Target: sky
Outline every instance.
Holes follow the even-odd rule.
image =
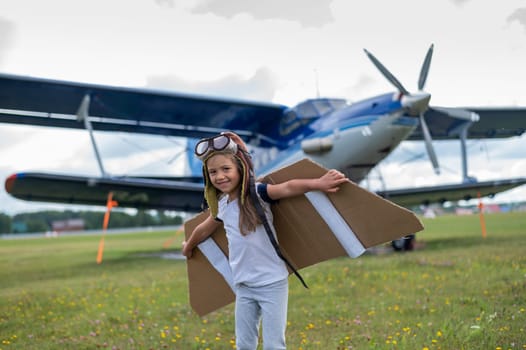
[[[421,64],[430,45],[434,43],[434,52],[425,90],[432,94],[430,105],[448,107],[493,106],[526,106],[526,0],[450,0],[446,1],[388,0],[355,1],[339,0],[133,0],[101,0],[79,1],[57,0],[0,0],[0,72],[12,74],[116,86],[145,87],[188,93],[276,103],[292,106],[308,98],[319,96],[345,98],[352,101],[395,90],[366,57],[363,48],[371,52],[411,91],[416,91]],[[100,174],[87,131],[1,124],[0,129],[0,179],[21,171],[39,171],[80,174]],[[184,170],[178,155],[184,146],[182,139],[100,132],[95,135],[107,172],[114,174],[182,174]],[[397,188],[459,182],[461,178],[460,147],[458,142],[434,142],[442,170],[441,175],[435,175],[425,153],[423,143],[403,143],[372,175],[368,184],[372,190],[380,187]],[[526,176],[526,135],[502,140],[473,140],[468,143],[469,173],[481,180]],[[21,201],[8,196],[2,186],[0,194],[0,211],[11,215],[19,212],[64,208],[63,206]],[[526,186],[484,201],[502,202],[526,199]]]

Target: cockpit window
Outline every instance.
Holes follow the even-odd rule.
[[[314,118],[321,117],[333,111],[344,107],[347,105],[347,101],[343,99],[312,99],[303,102],[294,107],[293,110],[299,118],[303,118],[310,119]]]

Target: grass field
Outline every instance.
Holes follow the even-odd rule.
[[[487,237],[482,239],[478,216],[447,216],[423,220],[426,230],[416,237],[420,248],[409,253],[368,254],[357,259],[340,258],[301,271],[311,289],[305,290],[293,276],[290,280],[289,319],[287,338],[290,349],[526,349],[526,213],[486,215]],[[99,236],[82,236],[0,241],[0,349],[234,349],[232,305],[200,319],[189,307],[185,261],[158,258],[163,242],[174,236],[173,232],[150,232],[142,234],[107,235],[104,262],[99,266],[95,262]],[[170,250],[178,249],[182,240],[180,235]]]

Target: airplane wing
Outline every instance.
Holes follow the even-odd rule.
[[[258,138],[264,147],[266,141],[274,146],[279,136],[276,132],[280,118],[287,107],[282,105],[186,95],[148,89],[112,87],[19,76],[0,74],[0,122],[6,123],[84,129],[84,124],[78,121],[76,114],[85,96],[90,96],[89,115],[93,129],[104,131],[116,131],[201,138],[226,130],[232,130],[243,136]]]
[[[177,179],[159,179],[126,177],[96,178],[77,176],[37,173],[20,173],[10,176],[5,183],[6,190],[10,195],[23,200],[64,203],[68,204],[91,205],[103,206],[106,202],[108,193],[113,191],[113,199],[119,203],[119,207],[129,207],[141,209],[155,209],[194,212],[201,212],[203,201],[203,183],[195,181],[200,179],[186,179],[191,181],[181,181]],[[526,183],[526,178],[512,179],[437,186],[380,191],[377,194],[399,205],[406,207],[437,202],[464,200],[491,195],[517,187]]]
[[[464,107],[459,109],[467,113],[473,112],[479,115],[480,119],[472,124],[469,129],[467,136],[472,139],[491,138],[502,138],[522,135],[526,129],[526,109],[517,107]],[[458,118],[454,118],[448,115],[448,111],[452,110],[451,108],[441,107],[431,107],[425,112],[424,116],[431,133],[433,140],[458,139],[458,131],[467,121]],[[417,128],[409,137],[407,140],[425,140],[421,128]],[[458,114],[458,109],[455,108]]]
[[[288,107],[277,104],[240,101],[234,99],[214,98],[145,89],[116,87],[61,81],[4,74],[0,75],[0,122],[20,124],[84,129],[83,123],[78,122],[76,114],[85,96],[90,96],[89,116],[94,129],[104,131],[118,131],[200,138],[225,130],[232,130],[243,136],[257,138],[263,146],[273,145],[280,147],[276,125]],[[468,133],[468,138],[495,138],[521,135],[526,129],[526,108],[498,108],[464,107],[465,112],[475,112],[480,116],[480,120],[471,126]],[[430,107],[425,113],[425,118],[432,136],[435,140],[459,138],[454,132],[467,121],[449,116],[449,107]],[[407,140],[424,140],[421,129],[417,128]]]
[[[94,130],[111,131],[119,131],[201,138],[225,129],[237,131],[240,135],[258,137],[263,143],[267,141],[272,142],[279,138],[274,127],[287,107],[279,104],[248,102],[231,99],[203,97],[146,89],[116,87],[86,84],[20,76],[0,74],[0,122],[33,125],[83,129],[84,125],[78,122],[76,113],[84,97],[89,94],[91,101],[89,112]],[[526,109],[505,107],[499,108],[464,107],[463,110],[474,112],[480,116],[480,120],[471,126],[468,134],[468,138],[488,138],[505,137],[521,135],[526,129]],[[444,107],[430,107],[424,114],[433,139],[443,139],[458,138],[453,132],[466,121],[450,117]],[[418,127],[408,140],[423,140],[422,130]]]
[[[182,179],[194,181],[182,181],[178,179],[141,178],[129,177],[111,177],[107,178],[38,173],[18,173],[7,178],[5,182],[5,189],[12,196],[22,200],[71,204],[104,206],[109,192],[113,192],[113,200],[117,201],[119,207],[127,207],[141,209],[160,209],[178,211],[197,212],[201,210],[204,197],[202,179]]]
[[[402,206],[407,207],[423,204],[426,205],[432,203],[442,203],[448,201],[469,200],[479,197],[492,196],[498,193],[526,184],[526,177],[520,178],[467,183],[434,186],[430,187],[425,187],[378,191],[377,194]]]

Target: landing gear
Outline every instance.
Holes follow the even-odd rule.
[[[391,244],[394,250],[398,252],[407,251],[412,251],[414,248],[415,234],[411,234],[399,239],[395,240],[392,241]]]

